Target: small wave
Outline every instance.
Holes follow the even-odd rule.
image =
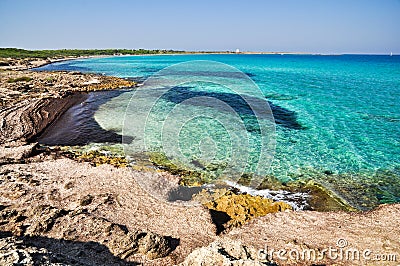
[[[248,187],[238,184],[236,182],[225,180],[226,184],[238,190],[242,193],[246,193],[253,196],[260,196],[278,201],[281,201],[287,203],[293,207],[295,211],[307,209],[309,206],[307,200],[310,196],[306,193],[297,192],[293,192],[282,190],[273,190],[267,189],[259,190]]]

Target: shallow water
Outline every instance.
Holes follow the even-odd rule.
[[[249,76],[261,90],[261,97],[269,102],[276,124],[273,135],[269,134],[267,140],[259,140],[265,135],[259,128],[269,128],[270,119],[255,119],[251,109],[244,105],[242,95],[253,97],[253,103],[261,99],[256,87],[243,86],[241,93],[233,92],[220,84],[222,80],[227,80],[233,84],[249,85],[247,80],[235,72],[222,68],[199,69],[192,67],[176,70],[169,79],[178,80],[188,76],[205,77],[210,82],[196,81],[164,90],[160,99],[154,97],[161,84],[147,84],[148,92],[133,100],[137,108],[129,108],[129,101],[136,91],[129,91],[118,95],[108,94],[91,94],[91,100],[85,103],[91,112],[85,111],[84,105],[68,111],[72,122],[69,129],[77,142],[117,142],[125,137],[135,152],[144,147],[139,144],[146,142],[145,148],[157,151],[165,146],[173,149],[174,143],[160,142],[162,133],[179,134],[177,145],[182,156],[174,158],[192,166],[216,164],[237,166],[228,167],[231,171],[267,173],[274,176],[283,182],[311,178],[321,183],[358,208],[367,209],[384,202],[400,202],[400,57],[353,55],[330,56],[294,55],[161,55],[157,56],[129,56],[78,60],[56,63],[39,68],[43,70],[77,70],[131,78],[142,81],[166,67],[193,60],[211,60],[231,65]],[[123,130],[126,108],[134,124],[149,118],[144,136],[135,127]],[[260,162],[260,146],[276,141],[274,156]],[[54,139],[54,132],[49,132],[43,143],[53,144],[67,138],[60,135],[59,139]],[[151,110],[143,117],[139,115],[149,101],[154,101]],[[204,118],[184,120],[185,115],[191,117],[201,113]],[[216,99],[215,103],[204,99]],[[234,150],[239,147],[236,158]],[[228,103],[226,108],[220,102]],[[179,125],[179,131],[172,130]]]

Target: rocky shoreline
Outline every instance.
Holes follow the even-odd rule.
[[[295,212],[285,205],[273,203],[275,210],[271,214],[265,206],[270,203],[247,196],[239,197],[228,193],[224,196],[228,200],[211,203],[207,208],[203,206],[184,207],[160,201],[147,194],[135,181],[135,177],[154,179],[169,176],[170,173],[142,171],[112,165],[106,160],[97,166],[87,162],[73,160],[56,150],[44,149],[31,140],[70,107],[84,99],[87,92],[96,90],[115,89],[134,86],[133,82],[124,79],[74,72],[34,72],[26,69],[53,61],[49,60],[14,60],[2,66],[0,72],[0,231],[0,265],[11,265],[15,263],[26,265],[241,265],[294,265],[329,264],[344,265],[355,264],[387,265],[394,262],[382,260],[383,256],[400,260],[400,245],[398,241],[400,204],[383,205],[371,212],[323,212],[307,211]],[[370,250],[372,255],[367,258],[351,259],[323,256],[319,259],[295,257],[304,250],[317,252],[331,247],[361,251]],[[234,216],[238,216],[239,226],[220,228],[217,222],[224,218],[235,226]],[[262,215],[253,214],[251,222],[246,217],[256,210],[244,206],[256,206],[264,211]],[[229,213],[223,204],[237,204],[242,210]],[[286,255],[271,253],[271,249],[287,251]],[[381,255],[379,262],[373,255]]]

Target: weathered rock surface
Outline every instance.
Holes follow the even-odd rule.
[[[269,261],[262,261],[258,260],[257,256],[257,252],[254,248],[243,246],[240,242],[228,240],[223,241],[219,240],[210,244],[209,246],[197,249],[187,256],[184,262],[181,263],[180,266],[193,266],[208,265],[231,266],[246,266],[267,265],[263,263],[268,262]]]
[[[48,205],[40,205],[32,209],[23,209],[17,210],[13,208],[3,206],[3,210],[0,213],[0,222],[2,230],[10,232],[15,236],[30,237],[40,236],[54,229],[58,230],[56,223],[62,225],[62,235],[64,240],[75,240],[79,238],[73,233],[80,230],[89,236],[88,238],[99,242],[108,248],[114,256],[124,259],[136,253],[140,253],[145,255],[150,259],[155,259],[167,256],[171,251],[171,244],[168,239],[155,233],[140,231],[130,232],[124,226],[111,222],[104,218],[92,215],[83,209],[78,208],[72,211],[61,209]]]
[[[84,99],[84,95],[76,95],[63,98],[47,98],[26,100],[15,104],[12,106],[0,108],[0,129],[1,133],[0,138],[0,143],[4,143],[16,141],[26,141],[35,136],[43,130],[62,113],[80,100]]]
[[[91,74],[83,74],[79,72],[70,72],[60,71],[52,72],[22,71],[9,71],[0,71],[0,106],[10,106],[15,103],[27,100],[47,98],[63,98],[74,92],[85,92],[109,89],[108,90],[135,86],[134,82],[121,78]]]
[[[127,262],[112,255],[105,246],[99,244],[94,242],[81,242],[67,241],[60,239],[54,239],[43,237],[35,237],[33,238],[4,235],[0,237],[0,265],[27,265],[64,266],[77,265],[82,266],[113,265],[128,266],[139,265],[135,262]]]
[[[16,141],[26,141],[38,134],[65,111],[72,106],[85,99],[85,92],[98,90],[115,89],[135,86],[134,82],[119,78],[89,74],[82,74],[78,72],[46,72],[24,71],[9,71],[0,71],[0,144]]]
[[[24,142],[16,141],[18,142],[11,142],[6,145],[0,145],[0,165],[3,164],[19,162],[23,161],[24,159],[29,157],[35,153],[37,148],[37,143],[28,144]]]
[[[397,265],[389,260],[395,259],[398,263],[400,256],[400,244],[398,240],[400,233],[400,204],[393,205],[382,205],[373,211],[363,212],[322,212],[307,211],[295,212],[291,211],[271,214],[253,220],[241,227],[233,229],[224,236],[230,240],[239,241],[242,245],[254,247],[258,251],[269,253],[275,250],[271,259],[279,265],[309,265],[313,264],[340,265]],[[286,250],[285,259],[279,259],[278,250]],[[363,256],[364,252],[371,252],[368,257]],[[360,255],[358,259],[352,257],[356,253]],[[340,254],[343,249],[343,255],[341,260]],[[327,252],[332,250],[332,256]],[[302,259],[303,251],[306,256]],[[311,258],[307,257],[310,251]],[[299,257],[295,258],[298,251]],[[326,250],[323,256],[322,250]],[[292,256],[288,256],[291,251]]]
[[[0,238],[0,265],[56,265],[69,265],[71,261],[67,261],[64,263],[52,263],[53,258],[53,254],[44,248],[38,248],[34,246],[28,246],[21,240],[16,237],[6,237],[4,238]]]
[[[400,233],[399,225],[400,205],[384,205],[374,211],[357,213],[335,212],[324,213],[309,211],[296,212],[292,211],[274,213],[253,219],[242,226],[216,236],[216,229],[207,210],[201,207],[182,207],[161,202],[151,197],[136,184],[135,175],[153,175],[158,173],[131,172],[128,168],[116,168],[109,165],[93,166],[88,163],[80,163],[67,159],[48,159],[44,161],[0,166],[0,202],[1,208],[0,230],[4,232],[12,232],[14,236],[34,238],[38,237],[83,243],[94,243],[104,249],[115,259],[152,265],[169,265],[178,264],[184,261],[184,265],[250,265],[257,265],[261,263],[276,263],[280,265],[309,265],[313,263],[320,264],[356,265],[369,263],[373,265],[388,265],[380,261],[324,260],[318,261],[300,260],[279,260],[274,254],[273,260],[260,259],[258,253],[261,249],[288,250],[322,250],[329,247],[337,248],[337,241],[343,239],[347,241],[349,248],[356,248],[362,251],[369,249],[375,254],[396,255],[398,260],[400,252],[400,245],[397,238]],[[45,247],[50,249],[54,242]]]
[[[116,168],[109,165],[93,166],[88,163],[79,163],[69,159],[53,159],[49,157],[40,162],[30,162],[23,164],[9,164],[0,166],[0,204],[2,208],[0,218],[0,230],[21,237],[42,237],[87,243],[93,242],[106,247],[110,255],[128,262],[142,262],[149,265],[172,265],[183,261],[186,256],[196,248],[207,245],[214,240],[216,229],[207,210],[202,207],[189,208],[170,204],[154,199],[139,187],[134,180],[136,175],[154,175],[158,173],[140,173],[127,168]]]

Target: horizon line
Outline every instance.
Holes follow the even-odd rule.
[[[236,51],[236,49],[230,50],[189,50],[157,48],[147,49],[149,48],[31,48],[9,47],[0,47],[0,49],[20,49],[28,51],[41,51],[48,50],[52,51],[61,50],[130,50],[135,51],[140,50],[157,51],[167,51],[187,53],[214,53],[245,54],[280,54],[285,55],[283,54],[291,55],[289,54],[298,55],[359,55],[400,55],[400,53],[384,52],[373,53],[369,52],[323,52],[289,51],[266,51],[248,50],[244,50]]]

